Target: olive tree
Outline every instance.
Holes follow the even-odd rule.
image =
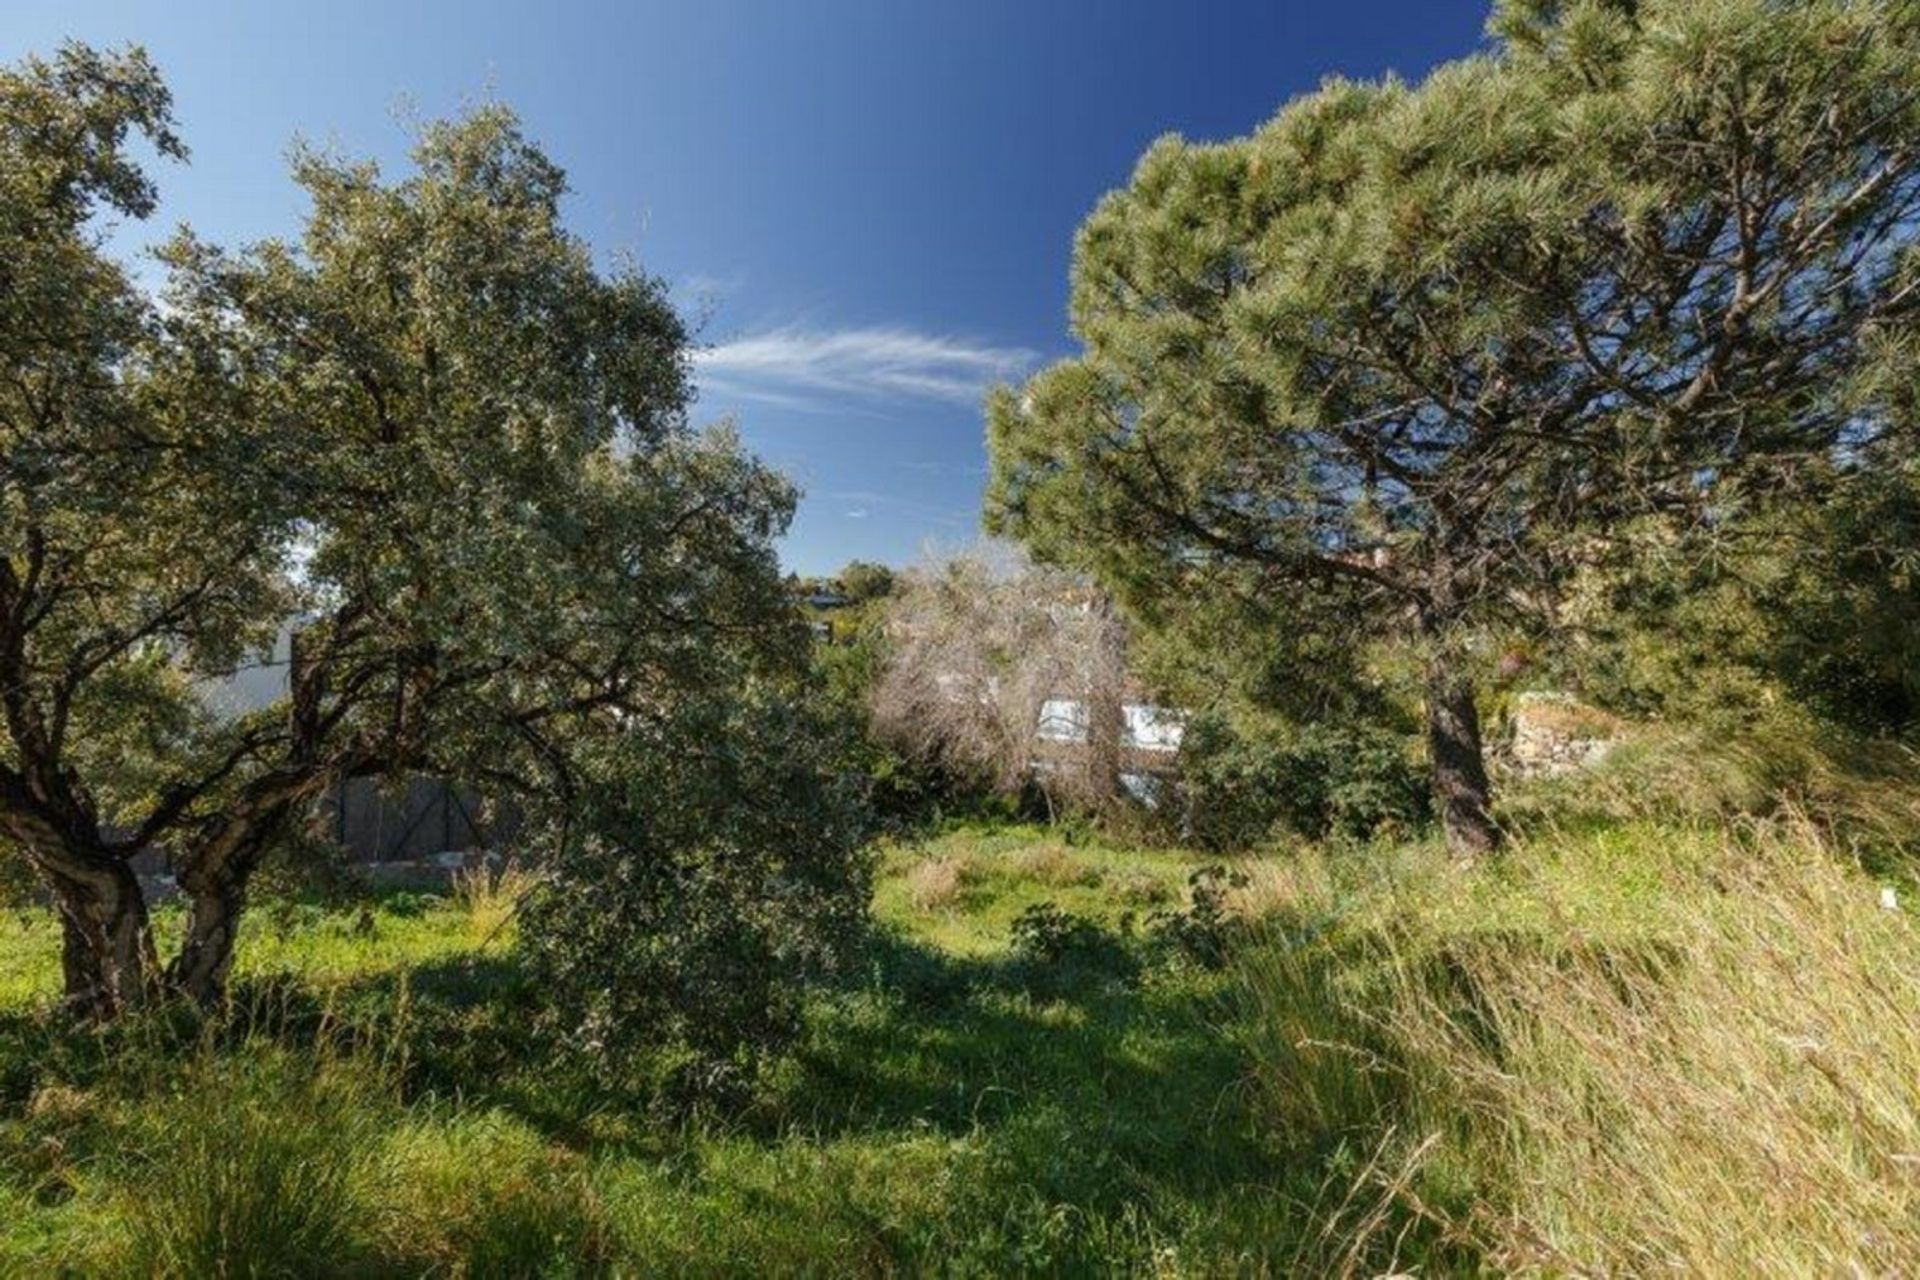
[[[672,1102],[735,1093],[798,1033],[806,985],[841,970],[865,935],[872,870],[863,777],[846,767],[852,723],[793,683],[762,680],[743,672],[740,685],[676,700],[671,712],[584,745],[576,762],[577,785],[564,802],[541,806],[551,856],[519,916],[519,951],[537,986],[557,1043],[608,1085],[653,1084]]]
[[[230,464],[248,452],[249,427],[197,400],[191,378],[162,380],[159,367],[173,364],[154,311],[123,269],[102,251],[97,215],[148,216],[156,189],[128,152],[139,135],[163,158],[182,158],[165,87],[145,55],[74,47],[0,71],[0,534],[0,828],[62,910],[66,991],[84,1009],[109,1014],[143,997],[157,964],[131,854],[187,817],[186,757],[212,784],[236,772],[244,749],[241,734],[218,743],[194,695],[194,675],[229,669],[250,649],[270,643],[278,620],[291,605],[271,516],[254,486],[218,487]]]
[[[1191,600],[1258,599],[1281,626],[1364,639],[1404,634],[1422,647],[1432,777],[1451,843],[1468,854],[1497,844],[1475,698],[1475,667],[1489,631],[1545,609],[1566,567],[1621,520],[1656,513],[1698,523],[1796,462],[1861,448],[1896,422],[1860,374],[1915,312],[1914,216],[1920,211],[1920,9],[1888,0],[1511,0],[1495,9],[1491,52],[1441,67],[1420,84],[1334,82],[1290,104],[1252,137],[1212,146],[1164,138],[1078,233],[1071,310],[1082,352],[990,402],[991,520],[1049,558],[1090,569],[1144,617],[1177,623]]]
[[[7,735],[0,766],[0,825],[52,891],[67,926],[67,994],[78,1008],[106,1017],[168,989],[208,1001],[222,993],[249,881],[265,850],[345,778],[429,770],[509,793],[564,797],[578,786],[582,753],[751,671],[801,663],[805,636],[779,588],[773,544],[793,509],[788,484],[742,453],[731,433],[688,426],[687,334],[657,281],[626,265],[606,272],[561,222],[564,175],[498,106],[422,130],[407,175],[302,148],[293,169],[312,206],[301,238],[226,252],[183,234],[168,244],[165,306],[151,308],[102,255],[87,220],[93,201],[143,214],[153,194],[122,146],[135,130],[175,153],[164,88],[144,58],[75,51],[6,75],[6,316],[6,545],[0,559],[0,671]],[[159,961],[130,859],[155,846],[166,851],[188,905],[179,952]],[[205,694],[241,666],[270,661],[287,634],[283,697],[246,715],[214,714]]]

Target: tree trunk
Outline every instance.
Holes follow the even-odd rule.
[[[182,851],[177,861],[179,885],[188,898],[188,916],[180,949],[167,968],[167,987],[207,1007],[223,1000],[249,881],[270,843],[285,829],[297,806],[319,787],[311,777],[283,790],[265,792],[252,803],[240,802],[207,825],[200,838]]]
[[[1447,656],[1437,653],[1430,661],[1427,683],[1427,721],[1433,785],[1449,847],[1457,856],[1468,859],[1497,848],[1502,837],[1491,816],[1491,796],[1472,681],[1457,672]]]
[[[140,1005],[151,996],[158,966],[146,903],[137,878],[123,861],[104,856],[89,861],[84,871],[51,870],[49,879],[63,926],[62,959],[66,1006],[85,1017],[101,1021],[113,1019]]]
[[[206,1007],[223,1000],[244,900],[244,888],[232,878],[223,877],[190,891],[188,918],[181,948],[168,969],[168,987]]]
[[[1087,715],[1087,735],[1083,785],[1087,802],[1097,810],[1107,810],[1123,793],[1124,742],[1126,729],[1125,702],[1128,659],[1126,628],[1111,597],[1101,594],[1090,603],[1088,620],[1089,632],[1082,660],[1081,686]]]

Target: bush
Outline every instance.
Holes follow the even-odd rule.
[[[1069,912],[1049,901],[1034,904],[1024,909],[1009,927],[1012,953],[1022,961],[1039,964],[1056,964],[1080,955],[1096,954],[1106,948],[1110,940],[1106,931],[1096,920]]]
[[[798,999],[808,982],[837,968],[864,929],[872,879],[858,781],[830,771],[839,746],[834,729],[792,701],[764,690],[684,709],[668,722],[634,729],[592,763],[573,810],[554,826],[544,883],[523,908],[518,945],[564,1039],[604,1080],[632,1083],[652,1065],[677,1095],[712,1095],[743,1085],[798,1028]]]
[[[1228,910],[1228,896],[1232,891],[1247,888],[1252,882],[1247,874],[1216,865],[1196,869],[1189,878],[1190,904],[1185,911],[1157,913],[1149,922],[1156,939],[1178,954],[1210,970],[1223,967],[1236,936],[1241,930],[1241,921]]]
[[[1029,985],[1044,994],[1089,977],[1115,976],[1131,980],[1138,966],[1125,938],[1092,918],[1069,912],[1049,901],[1030,905],[1010,925],[1011,952]],[[1131,929],[1131,917],[1123,917],[1121,929]]]
[[[874,688],[887,659],[887,640],[881,626],[886,599],[878,597],[836,619],[836,628],[845,627],[845,637],[814,645],[813,663],[823,715],[842,724],[860,726],[858,732],[842,735],[838,767],[866,780],[866,799],[876,823],[899,835],[958,817],[1013,818],[1019,810],[1019,797],[996,796],[989,779],[973,771],[955,769],[940,760],[912,756],[883,741],[871,725]]]
[[[1429,787],[1403,736],[1362,723],[1240,728],[1221,716],[1202,715],[1190,722],[1182,743],[1181,778],[1190,839],[1205,848],[1224,851],[1255,847],[1282,831],[1311,839],[1339,836],[1364,839],[1417,828],[1429,820]]]

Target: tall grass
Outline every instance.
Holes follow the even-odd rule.
[[[1268,1123],[1327,1175],[1304,1206],[1318,1222],[1300,1266],[1356,1275],[1411,1262],[1555,1274],[1892,1275],[1920,1258],[1920,931],[1811,824],[1790,817],[1740,828],[1644,824],[1597,836],[1543,836],[1479,873],[1433,868],[1345,902],[1331,877],[1303,881],[1241,968],[1249,1041]]]
[[[809,1005],[806,1044],[741,1115],[670,1121],[570,1082],[522,1017],[509,954],[476,954],[511,925],[521,887],[491,876],[437,896],[397,895],[372,911],[317,914],[244,936],[242,998],[221,1019],[159,1018],[97,1033],[63,1028],[30,1002],[0,1014],[0,1275],[1074,1274],[1271,1275],[1475,1274],[1901,1274],[1920,1254],[1920,956],[1914,879],[1883,858],[1863,871],[1845,822],[1798,819],[1790,803],[1719,807],[1694,818],[1607,771],[1539,793],[1510,853],[1464,870],[1435,843],[1306,849],[1243,864],[1232,905],[1257,923],[1225,973],[1171,961],[1045,985],[1006,959],[1012,921],[1036,902],[1114,923],[1144,900],[1175,904],[1200,857],[1171,851],[1072,846],[1101,876],[1082,876],[1047,832],[969,832],[889,853],[871,969]],[[967,866],[964,889],[937,911],[916,905],[917,868],[951,861]],[[0,960],[55,946],[57,930],[0,935]]]
[[[497,866],[484,863],[456,871],[450,878],[449,887],[453,902],[467,916],[471,933],[482,944],[495,940],[513,924],[522,905],[540,884],[540,877],[516,861],[510,860]]]
[[[347,1271],[365,1246],[359,1229],[367,1214],[363,1191],[374,1160],[376,1126],[389,1112],[385,1093],[373,1075],[334,1061],[317,1066],[272,1053],[249,1056],[243,1063],[202,1060],[182,1076],[168,1098],[138,1108],[128,1127],[117,1215],[127,1234],[126,1270],[133,1275],[271,1277]]]
[[[0,1218],[0,1274],[81,1274],[204,1277],[573,1275],[605,1271],[611,1235],[584,1157],[502,1110],[406,1097],[395,1047],[327,1039],[295,1049],[260,1039],[224,1046],[214,1039],[172,1055],[156,1034],[149,1059],[126,1060],[92,1090],[44,1085],[27,1109],[25,1133],[0,1133],[0,1210],[40,1217],[39,1231],[13,1234]]]
[[[1789,816],[1820,828],[1823,837],[1848,854],[1877,861],[1896,861],[1920,846],[1920,757],[1909,744],[1890,740],[1840,737],[1792,706],[1777,706],[1740,731],[1719,732],[1695,726],[1639,725],[1599,767],[1525,786],[1502,801],[1502,820],[1524,831],[1552,830],[1577,821],[1740,819]]]

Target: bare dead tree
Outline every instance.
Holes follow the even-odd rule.
[[[1063,806],[1099,809],[1119,797],[1128,676],[1125,622],[1112,600],[1079,576],[1035,565],[1007,543],[984,542],[955,552],[933,555],[906,575],[885,622],[890,650],[873,698],[874,725],[884,740],[911,757],[938,762],[1006,794],[1035,783],[1056,811]]]

